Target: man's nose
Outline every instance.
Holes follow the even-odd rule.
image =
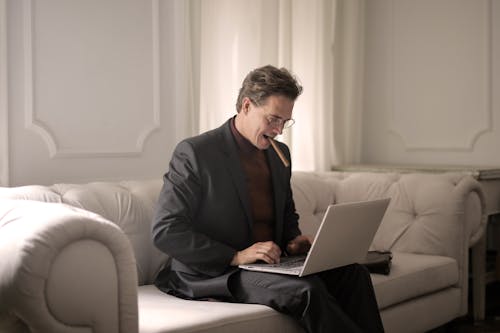
[[[281,135],[283,130],[283,124],[280,124],[272,127],[273,134],[277,135]]]

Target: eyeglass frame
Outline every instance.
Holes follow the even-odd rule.
[[[282,127],[283,129],[287,129],[291,127],[295,124],[295,120],[293,118],[287,119],[285,120],[274,115],[268,114],[267,116],[266,114],[266,119],[269,125],[273,127]]]
[[[283,129],[287,129],[291,127],[295,124],[295,120],[293,118],[287,119],[285,120],[275,115],[269,114],[265,114],[266,121],[267,121],[269,126],[276,127],[282,127]],[[252,98],[249,97],[247,98],[251,101],[249,102],[255,106],[260,106],[260,104],[254,101]]]

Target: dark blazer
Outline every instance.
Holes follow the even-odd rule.
[[[254,243],[252,229],[252,218],[245,176],[238,154],[237,145],[230,128],[230,119],[225,124],[216,129],[180,142],[173,153],[168,172],[164,176],[164,184],[157,203],[152,232],[154,244],[172,258],[171,266],[164,269],[157,278],[155,284],[164,291],[187,298],[230,297],[227,285],[227,279],[237,268],[229,265],[236,251],[245,249]],[[275,214],[275,237],[274,242],[284,249],[288,241],[300,234],[290,183],[291,169],[284,166],[274,150],[270,148],[266,152],[270,167],[274,194]],[[278,143],[286,156],[290,160],[289,150],[285,144]]]

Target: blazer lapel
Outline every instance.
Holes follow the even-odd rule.
[[[236,143],[232,135],[230,127],[230,118],[221,128],[221,147],[227,160],[222,161],[230,173],[232,180],[236,188],[245,213],[247,217],[247,221],[251,230],[253,222],[251,211],[247,185],[246,184],[245,177],[237,149]]]

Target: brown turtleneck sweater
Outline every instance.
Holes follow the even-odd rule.
[[[246,183],[249,192],[250,206],[253,219],[253,223],[252,228],[255,242],[269,241],[274,239],[274,200],[271,173],[265,152],[257,148],[239,133],[235,126],[233,117],[231,124],[231,130],[239,149],[238,151],[245,175]]]

